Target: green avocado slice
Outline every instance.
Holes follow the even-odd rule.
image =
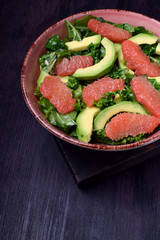
[[[81,69],[83,68],[78,69],[73,75],[73,77],[75,77],[81,80],[92,80],[97,79],[103,76],[109,72],[110,72],[113,66],[116,59],[116,52],[115,48],[114,43],[107,39],[108,38],[103,38],[103,39],[101,42],[101,43],[104,47],[106,52],[104,58],[98,63],[92,66],[85,68]]]
[[[50,74],[46,73],[46,72],[41,70],[39,77],[37,81],[37,86],[40,87],[40,85],[41,85],[43,81],[46,76],[50,76]]]
[[[160,76],[156,76],[158,77],[148,77],[148,79],[155,79],[160,86]]]
[[[41,70],[39,77],[37,81],[37,86],[39,86],[39,88],[46,76],[53,76],[49,74],[44,71]],[[60,77],[62,82],[67,83],[69,76],[64,76],[66,77]]]
[[[121,112],[127,112],[138,113],[146,115],[150,115],[148,113],[143,106],[141,106],[138,102],[134,102],[125,101],[118,103],[110,107],[104,108],[106,109],[101,110],[94,120],[94,130],[99,130],[104,128],[108,120],[115,115]]]
[[[116,49],[116,53],[118,53],[121,48],[121,44],[119,43],[114,43],[115,49]]]
[[[77,40],[73,41],[64,43],[67,45],[69,51],[81,51],[86,50],[91,43],[93,43],[97,48],[100,45],[101,41],[101,35],[96,35],[88,37],[87,37],[80,41],[75,41]]]
[[[147,44],[151,45],[156,43],[158,41],[158,37],[152,34],[146,33],[142,33],[138,34],[128,39],[129,40],[138,44],[139,45],[143,44]]]
[[[156,52],[159,56],[160,54],[160,43],[158,43],[156,48]]]
[[[77,124],[77,128],[76,129],[77,135],[79,140],[88,143],[90,141],[92,133],[93,127],[93,120],[96,115],[97,115],[100,110],[99,108],[94,107],[88,108],[90,107],[86,107],[78,116],[76,120]]]

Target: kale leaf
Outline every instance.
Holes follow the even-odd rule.
[[[124,69],[120,69],[116,67],[115,68],[114,67],[110,73],[108,73],[108,76],[114,79],[118,79],[120,78],[124,79],[125,83],[125,84],[129,86],[130,84],[131,79],[135,76],[129,72],[129,69],[125,68]]]
[[[52,52],[45,54],[40,57],[39,60],[41,68],[41,70],[46,71],[44,72],[50,73],[50,72],[53,68],[57,59],[56,54],[55,52]]]
[[[140,46],[142,47],[141,48],[144,53],[149,56],[150,56],[156,53],[156,50],[157,44],[150,45],[148,44],[144,44]]]
[[[80,19],[74,21],[73,25],[76,29],[77,30],[81,33],[82,38],[92,36],[96,34],[97,33],[92,32],[90,29],[89,30],[87,26],[90,19],[95,19],[97,18],[91,15],[88,15]]]
[[[67,49],[67,45],[66,47],[65,42],[64,40],[60,40],[58,34],[55,35],[48,39],[47,43],[45,44],[45,48],[49,50],[55,51],[59,49]]]
[[[65,114],[63,115],[57,112],[55,107],[45,98],[44,97],[40,97],[39,102],[40,110],[44,113],[46,118],[50,123],[52,125],[56,126],[61,130],[65,132],[68,132],[71,128],[72,127],[76,125],[75,119],[76,121],[77,112],[75,111],[70,112],[72,113]]]
[[[60,61],[62,57],[63,59],[64,57],[69,59],[72,54],[71,55],[71,51],[70,53],[67,49],[60,49],[56,51],[57,60]]]
[[[131,87],[126,87],[126,88],[120,91],[121,90],[118,90],[114,92],[108,92],[103,95],[105,96],[101,98],[96,102],[94,102],[94,106],[99,107],[97,108],[103,109],[107,107],[111,106],[122,101],[136,101],[136,100],[132,91]]]
[[[155,78],[154,80],[154,76],[153,79],[149,79],[148,77],[148,79],[152,84],[155,88],[156,89],[160,91],[160,86],[157,82]]]
[[[77,131],[76,133],[76,128],[73,128],[73,129],[70,134],[71,137],[78,138]]]
[[[68,36],[71,41],[75,40],[80,41],[82,40],[80,32],[69,22],[67,21],[65,21],[66,29],[67,27]]]
[[[121,90],[122,91],[118,90],[116,92],[119,96],[120,101],[133,101],[131,102],[136,101],[134,94],[131,88],[132,87],[129,87],[125,86],[125,89]]]
[[[77,26],[83,27],[87,27],[87,25],[90,19],[95,19],[97,18],[91,15],[88,15],[84,17],[76,20],[74,20],[73,25],[75,27],[79,27]]]
[[[159,67],[160,65],[160,56],[155,57],[151,56],[150,55],[150,59],[153,63],[154,61]]]
[[[83,100],[79,99],[78,98],[75,105],[74,103],[75,109],[74,111],[79,112],[81,112],[86,106],[85,102]]]
[[[135,137],[131,136],[129,136],[125,138],[115,141],[112,140],[106,136],[105,131],[104,129],[101,130],[93,131],[92,140],[95,142],[103,143],[111,145],[120,145],[124,144],[137,142],[145,139],[146,138],[146,134],[144,133],[139,134]]]
[[[114,26],[121,28],[131,33],[134,33],[135,32],[135,28],[129,24],[127,23],[123,23],[125,24],[114,24]]]
[[[79,86],[79,81],[74,77],[70,76],[68,79],[67,84],[66,82],[67,87],[74,90],[78,88]]]
[[[87,55],[92,57],[93,59],[93,64],[95,64],[99,62],[100,62],[101,59],[104,58],[105,54],[105,48],[102,46],[98,48],[97,47],[97,46],[92,43],[90,44],[89,45],[86,51],[83,52],[83,55]]]
[[[143,26],[137,26],[139,27],[134,27],[134,30],[133,35],[136,35],[140,33],[153,33],[148,30]]]
[[[78,99],[82,99],[82,96],[83,86],[79,84],[78,88],[72,91],[73,97],[73,98]]]
[[[80,32],[82,39],[86,37],[92,36],[97,34],[91,31],[91,30],[86,27],[76,26],[75,28]]]
[[[116,91],[114,92],[108,92],[104,94],[104,97],[100,98],[98,101],[93,103],[93,105],[101,109],[111,106],[117,103],[114,101],[115,96],[117,95]]]
[[[41,97],[42,96],[40,92],[40,86],[36,86],[38,87],[34,90],[34,95],[38,97]]]

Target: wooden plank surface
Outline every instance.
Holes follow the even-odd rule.
[[[20,85],[20,73],[23,60],[28,49],[34,40],[47,28],[59,20],[75,13],[92,9],[113,8],[124,9],[142,13],[160,20],[160,9],[158,0],[150,1],[137,1],[133,0],[111,1],[79,1],[60,0],[18,1],[14,0],[6,1],[2,0],[0,11],[1,44],[0,85],[0,104],[1,108],[0,115],[0,217],[0,239],[5,240],[104,240],[160,240],[160,161],[159,156],[154,156],[144,163],[101,182],[83,189],[79,189],[73,179],[53,136],[43,128],[39,124],[30,113],[26,106],[22,96]]]

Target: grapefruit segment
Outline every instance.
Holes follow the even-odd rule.
[[[142,76],[140,77],[134,77],[131,81],[131,85],[132,89],[137,101],[143,105],[148,111],[150,114],[160,119],[160,91],[156,90],[152,84],[148,81],[146,77]]]
[[[127,31],[123,29],[107,23],[102,23],[95,19],[90,19],[88,23],[88,28],[92,31],[96,33],[101,35],[102,37],[106,37],[111,41],[115,43],[121,43],[125,40],[131,37],[132,35]]]
[[[132,113],[120,113],[111,119],[111,121],[106,125],[105,132],[107,137],[113,140],[119,140],[124,138],[130,136],[136,137],[138,134],[145,133],[152,133],[156,127],[160,124],[160,120],[157,118],[153,116],[144,115],[140,114]]]
[[[93,101],[97,102],[101,97],[104,97],[104,93],[111,92],[113,92],[117,90],[121,90],[124,89],[124,80],[122,79],[113,79],[109,77],[104,77],[106,78],[103,78],[93,82],[92,84],[88,84],[83,90],[82,94],[82,98],[87,106],[89,107],[93,106]]]
[[[61,58],[63,59],[59,62],[57,61],[55,65],[54,70],[55,74],[61,76],[68,76],[73,74],[76,70],[80,68],[84,68],[89,67],[93,65],[93,58],[90,56],[73,56],[69,58],[71,59],[70,60],[67,58]]]
[[[72,94],[71,90],[67,87],[65,83],[63,83],[59,77],[55,76],[48,76],[50,77],[46,77],[40,87],[40,91],[43,96],[48,99],[50,103],[54,105],[59,113],[64,114],[68,113],[74,110],[75,109],[74,104],[76,103],[76,99],[72,98]]]
[[[122,43],[122,48],[123,56],[127,63],[127,67],[132,70],[135,70],[135,74],[138,75],[138,76],[147,74],[148,76],[153,77],[160,76],[160,68],[156,63],[152,63],[147,55],[143,53],[143,52],[138,44],[129,40],[127,40]]]

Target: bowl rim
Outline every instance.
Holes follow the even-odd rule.
[[[39,115],[36,110],[33,106],[28,96],[25,84],[25,78],[26,68],[30,55],[34,49],[36,45],[49,31],[53,29],[58,25],[62,23],[67,20],[71,20],[71,18],[78,17],[78,16],[92,14],[102,12],[111,12],[116,14],[119,13],[131,14],[135,16],[140,16],[147,19],[147,20],[151,20],[159,24],[160,24],[160,22],[157,20],[153,18],[140,13],[135,12],[126,10],[116,9],[96,9],[98,10],[93,10],[85,11],[69,16],[59,21],[52,25],[40,34],[38,38],[36,38],[36,39],[30,47],[24,59],[21,71],[21,88],[23,95],[25,101],[30,111],[40,124],[47,130],[57,137],[61,139],[74,145],[88,149],[104,151],[120,151],[133,150],[148,146],[148,145],[153,144],[158,141],[160,140],[160,130],[153,135],[150,136],[144,140],[135,143],[131,143],[122,145],[111,145],[100,143],[86,143],[78,140],[70,136],[49,123],[44,122],[43,120]]]

